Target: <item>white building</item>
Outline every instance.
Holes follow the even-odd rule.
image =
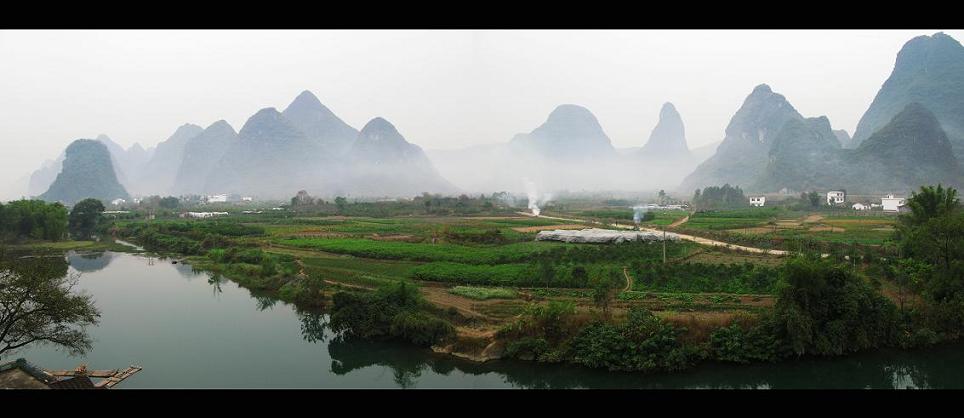
[[[227,202],[228,198],[228,194],[221,194],[219,195],[211,195],[207,196],[207,202],[210,203],[222,202]]]
[[[750,197],[750,205],[752,206],[759,207],[763,207],[765,204],[765,200],[766,200],[765,196],[761,196],[757,197]]]
[[[870,206],[865,205],[861,203],[854,203],[856,204],[852,205],[853,210],[861,211],[870,209]]]
[[[898,198],[891,194],[881,199],[881,203],[883,211],[888,212],[898,212],[901,206],[904,206],[906,202],[906,198]]]
[[[126,203],[126,200],[121,198],[118,198],[111,201],[111,205],[117,206],[122,205]]]
[[[209,218],[219,216],[224,216],[228,215],[228,212],[187,212],[183,214],[182,213],[181,217],[192,218]]]
[[[253,201],[253,197],[247,196],[243,197],[240,199],[244,202],[249,202]]]
[[[845,202],[845,191],[829,191],[827,194],[827,205],[831,205],[830,206],[843,203]]]

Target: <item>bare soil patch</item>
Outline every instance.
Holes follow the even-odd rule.
[[[836,233],[839,232],[843,232],[847,231],[843,228],[834,226],[816,226],[811,228],[807,231],[814,232],[832,232]]]
[[[410,241],[414,239],[413,235],[399,234],[389,234],[383,235],[375,233],[370,236],[371,240],[386,241]]]

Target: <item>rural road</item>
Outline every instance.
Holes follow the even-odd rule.
[[[691,241],[703,245],[721,247],[754,253],[783,256],[789,254],[786,250],[768,250],[760,248],[743,246],[724,242],[695,236],[677,233],[673,232],[681,239]],[[576,219],[556,217],[544,215],[535,215],[525,212],[515,212],[521,215],[566,221],[571,222],[577,222],[604,225],[597,222],[581,219]],[[635,226],[615,224],[609,224],[604,226],[626,229],[634,229]],[[663,231],[650,228],[642,228],[641,226],[640,230],[649,232],[660,233]],[[688,216],[684,219],[689,220]]]

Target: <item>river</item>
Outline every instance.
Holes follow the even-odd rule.
[[[94,341],[92,350],[85,357],[72,357],[49,347],[33,347],[3,359],[22,357],[46,369],[71,369],[84,362],[91,369],[124,368],[134,363],[144,369],[119,385],[117,389],[148,388],[964,388],[964,343],[954,343],[926,350],[910,351],[887,350],[837,359],[803,360],[776,364],[742,365],[706,364],[684,373],[652,375],[608,372],[571,366],[546,365],[517,361],[497,361],[479,364],[401,344],[336,341],[324,327],[325,314],[300,312],[290,305],[249,291],[231,282],[168,260],[123,253],[106,252],[90,254],[69,253],[70,271],[81,274],[78,288],[91,293],[102,315],[99,325],[88,329]]]

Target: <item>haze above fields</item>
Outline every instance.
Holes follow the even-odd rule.
[[[676,186],[660,176],[630,172],[640,161],[623,159],[605,168],[568,162],[565,154],[539,165],[506,161],[495,144],[512,144],[511,153],[552,150],[542,138],[561,138],[571,131],[585,128],[607,153],[624,157],[638,153],[648,140],[676,130],[692,154],[661,168],[680,180],[711,153],[695,151],[725,138],[725,129],[748,95],[763,83],[786,99],[801,116],[826,116],[833,130],[852,133],[893,69],[896,54],[912,37],[934,34],[936,30],[906,31],[418,31],[242,32],[0,31],[0,91],[5,91],[0,122],[0,173],[8,180],[0,190],[0,199],[27,196],[27,176],[45,161],[57,167],[56,159],[72,141],[104,134],[131,158],[115,162],[118,181],[126,186],[138,181],[131,170],[171,170],[170,175],[153,175],[173,185],[127,187],[131,193],[176,193],[177,163],[133,163],[188,122],[200,130],[224,119],[222,139],[241,132],[251,117],[267,108],[282,109],[306,89],[350,128],[359,131],[378,117],[391,122],[388,130],[423,149],[442,177],[465,191],[488,192],[500,189],[521,191],[527,177],[547,188],[595,189],[601,179],[616,189]],[[904,107],[899,100],[874,112],[857,139],[862,142]],[[204,186],[181,177],[186,189]],[[681,119],[685,132],[674,127],[673,115]],[[960,40],[964,31],[945,31]],[[575,148],[578,158],[592,154]],[[205,161],[194,161],[195,167],[205,167]],[[928,109],[941,118],[941,109]]]

